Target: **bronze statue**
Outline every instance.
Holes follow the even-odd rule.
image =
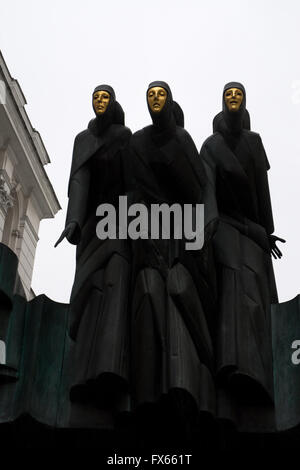
[[[216,348],[217,352],[217,375],[218,383],[227,388],[240,400],[249,403],[273,403],[273,381],[270,313],[271,303],[278,302],[271,257],[281,257],[281,252],[276,245],[276,240],[285,241],[273,235],[274,228],[267,173],[270,168],[260,136],[250,130],[250,119],[246,107],[246,91],[242,84],[234,82],[225,85],[223,93],[223,111],[214,119],[214,134],[205,141],[200,152],[201,158],[205,161],[214,185],[219,217],[219,224],[214,240],[214,247],[218,280],[218,316]]]
[[[173,412],[192,403],[198,411],[214,415],[215,409],[215,400],[213,379],[214,357],[210,329],[212,313],[212,297],[209,287],[209,280],[204,278],[203,269],[206,250],[186,251],[184,239],[165,239],[161,236],[156,239],[141,239],[133,242],[134,264],[133,287],[132,324],[131,334],[132,346],[131,352],[133,400],[134,406],[157,403],[165,396],[174,404]],[[136,200],[148,206],[165,203],[170,207],[174,202],[183,208],[184,204],[203,204],[206,187],[206,174],[193,141],[183,126],[183,111],[173,99],[170,87],[165,82],[157,81],[149,85],[146,95],[149,112],[154,123],[133,134],[130,144],[130,152],[136,187]]]
[[[127,193],[127,166],[125,149],[131,134],[130,130],[124,126],[124,112],[116,100],[113,88],[107,85],[99,85],[93,92],[93,107],[96,117],[89,123],[88,128],[76,136],[74,144],[73,157],[68,191],[69,201],[66,222],[66,227],[56,245],[65,237],[69,242],[77,245],[76,258],[76,272],[70,300],[70,335],[76,342],[76,358],[74,362],[74,378],[70,396],[72,400],[94,402],[103,407],[113,405],[127,393],[128,385],[128,337],[129,325],[127,304],[130,278],[130,250],[127,240],[112,239],[100,240],[96,234],[96,227],[99,220],[96,216],[96,210],[100,203],[110,203],[117,208],[119,196]]]

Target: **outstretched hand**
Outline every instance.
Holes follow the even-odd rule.
[[[282,253],[280,249],[277,247],[276,242],[279,241],[283,243],[287,243],[285,242],[287,241],[274,235],[269,235],[268,238],[269,238],[270,250],[271,254],[275,259],[279,258],[279,260],[282,256]]]
[[[70,222],[64,230],[59,238],[55,244],[54,247],[56,247],[61,243],[64,238],[67,238],[68,241],[70,241],[75,233],[77,226],[76,222]]]

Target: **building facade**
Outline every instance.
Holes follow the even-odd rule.
[[[44,167],[50,160],[39,132],[33,128],[25,109],[26,100],[18,81],[12,78],[0,50],[0,242],[8,246],[17,256],[19,261],[18,270],[18,279],[16,287],[17,291],[24,294],[28,301],[34,296],[31,284],[40,220],[47,218],[52,218],[60,208],[56,195],[47,175]]]

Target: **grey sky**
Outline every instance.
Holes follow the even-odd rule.
[[[74,136],[86,127],[93,114],[91,106],[91,92],[100,83],[111,83],[126,114],[126,123],[134,131],[150,123],[144,92],[150,80],[163,80],[169,82],[175,100],[179,102],[185,113],[186,128],[192,136],[198,148],[212,132],[212,118],[220,110],[222,89],[225,82],[233,80],[240,81],[245,85],[247,93],[247,107],[250,113],[253,130],[260,133],[271,165],[269,176],[276,234],[288,240],[283,246],[284,258],[274,263],[280,301],[291,299],[299,293],[299,269],[300,265],[298,203],[300,199],[300,141],[299,136],[300,114],[300,66],[299,55],[300,33],[300,3],[296,0],[243,0],[227,2],[219,0],[162,0],[158,1],[114,0],[107,2],[96,0],[73,1],[0,0],[1,21],[0,34],[0,47],[13,77],[18,79],[28,102],[26,108],[32,123],[40,132],[52,162],[46,169],[63,209],[54,219],[46,220],[41,223],[33,280],[33,288],[37,294],[44,293],[53,299],[68,302],[73,279],[75,266],[75,249],[65,241],[57,249],[52,248],[63,229],[67,204],[66,197]]]

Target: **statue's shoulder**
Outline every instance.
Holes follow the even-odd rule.
[[[223,149],[224,139],[221,133],[217,131],[212,134],[206,138],[201,147],[200,152],[200,156],[204,162],[210,166],[213,170],[222,163],[222,157],[221,159]]]
[[[123,136],[128,139],[130,139],[130,138],[132,134],[132,133],[131,129],[126,126],[122,126],[123,128]]]
[[[151,126],[147,126],[133,133],[131,137],[131,141],[130,141],[133,146],[139,146],[139,144],[142,144],[147,136],[147,134],[150,130]]]
[[[180,126],[176,126],[176,132],[177,138],[179,138],[181,140],[186,140],[184,141],[192,140],[192,138],[188,131],[182,127]]]
[[[86,129],[80,132],[76,135],[74,140],[74,144],[76,144],[82,141],[83,141],[91,135],[91,133],[89,129]]]
[[[125,140],[130,138],[132,134],[131,130],[126,126],[119,124],[113,124],[111,127],[111,131],[116,137],[122,139],[120,140]]]
[[[247,131],[247,137],[249,145],[252,150],[252,154],[255,161],[258,166],[265,168],[268,170],[270,169],[270,164],[267,157],[262,140],[260,134],[252,131]]]
[[[132,134],[131,130],[127,127],[121,124],[115,124],[111,125],[108,131],[106,139],[111,144],[115,143],[118,146],[122,147],[126,147],[130,140]]]
[[[90,134],[90,130],[88,129],[86,129],[80,132],[76,135],[75,140],[80,140],[80,139],[85,137],[85,136]]]
[[[198,151],[194,141],[192,137],[187,130],[180,126],[176,126],[176,134],[177,138],[181,144],[185,146],[189,151],[190,152],[194,152],[192,153],[198,154]]]
[[[243,135],[247,138],[254,143],[261,143],[262,141],[260,134],[256,132],[250,130],[244,129],[243,131]]]
[[[148,131],[149,132],[153,126],[149,125],[150,126],[147,126],[133,133],[132,138],[137,139],[141,138],[141,137],[146,135]]]
[[[211,147],[223,141],[223,137],[221,133],[217,131],[218,132],[215,132],[205,139],[205,140],[202,145],[203,148],[207,147]]]
[[[189,137],[189,134],[184,128],[180,126],[176,126],[176,133],[178,137],[186,137],[188,135]]]

